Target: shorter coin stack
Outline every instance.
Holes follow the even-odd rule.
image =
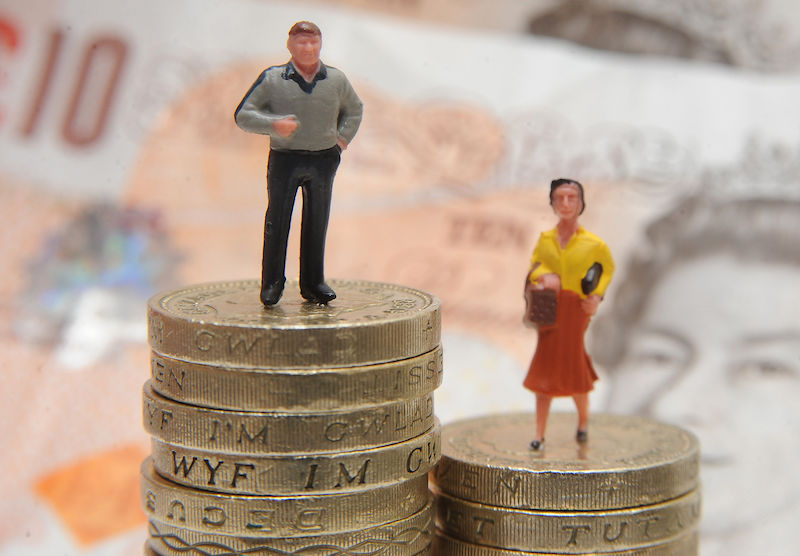
[[[545,448],[535,452],[528,447],[535,428],[535,414],[493,415],[449,424],[443,430],[442,459],[432,475],[437,499],[437,535],[435,553],[440,556],[520,556],[524,554],[608,554],[634,556],[685,556],[697,554],[697,526],[700,514],[699,443],[688,431],[642,418],[593,414],[587,443],[575,442],[576,417],[557,413],[550,417]]]
[[[143,386],[144,427],[152,437],[152,456],[143,463],[141,477],[142,503],[149,517],[148,551],[158,554],[368,554],[407,555],[429,552],[433,534],[433,508],[426,477],[440,456],[440,428],[433,412],[433,391],[441,384],[440,307],[437,299],[418,290],[377,283],[348,281],[332,282],[339,298],[325,306],[304,302],[291,282],[280,304],[265,309],[260,303],[257,281],[205,284],[154,296],[148,303],[149,342],[152,348],[152,378]]]

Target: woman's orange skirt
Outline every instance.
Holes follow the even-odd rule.
[[[535,392],[555,396],[564,396],[589,392],[593,387],[593,383],[598,378],[584,346],[584,337],[590,318],[581,307],[581,298],[577,293],[562,289],[559,294],[556,321],[554,325],[539,327],[536,351],[523,384],[526,388]]]

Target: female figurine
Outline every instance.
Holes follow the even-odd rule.
[[[584,347],[584,335],[591,317],[596,311],[614,273],[614,263],[607,245],[597,236],[578,225],[578,218],[585,208],[583,187],[579,182],[569,179],[556,179],[551,182],[550,203],[559,219],[555,228],[541,234],[534,251],[526,284],[526,297],[538,298],[541,292],[549,291],[556,300],[554,323],[538,322],[538,344],[523,385],[536,394],[536,435],[530,447],[537,451],[543,443],[551,403],[553,396],[572,396],[578,412],[577,440],[584,443],[588,437],[589,393],[597,376]]]

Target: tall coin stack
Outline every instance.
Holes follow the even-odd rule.
[[[697,554],[697,527],[700,511],[699,468],[699,442],[690,432],[643,418],[605,415],[592,415],[588,442],[578,443],[575,439],[576,416],[556,413],[548,421],[547,441],[538,452],[528,447],[535,430],[535,414],[490,415],[450,424],[443,429],[442,459],[433,474],[434,490],[437,494],[437,523],[436,554],[442,556],[521,556],[525,554],[608,554],[632,556],[685,556]]]
[[[410,288],[370,282],[331,281],[339,297],[326,306],[304,302],[291,282],[279,304],[265,309],[259,301],[259,283],[252,281],[204,284],[154,296],[148,303],[149,342],[152,349],[152,378],[144,385],[144,427],[152,437],[152,455],[142,464],[141,500],[149,519],[148,554],[320,554],[410,555],[430,552],[434,528],[432,500],[426,477],[440,457],[440,428],[433,412],[433,390],[441,384],[440,305],[434,296]]]

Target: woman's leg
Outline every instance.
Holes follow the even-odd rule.
[[[585,440],[588,431],[589,411],[589,394],[588,393],[576,394],[572,396],[578,412],[578,440]]]
[[[536,411],[537,427],[535,440],[542,442],[544,439],[545,432],[551,406],[552,396],[540,393],[536,393]]]

